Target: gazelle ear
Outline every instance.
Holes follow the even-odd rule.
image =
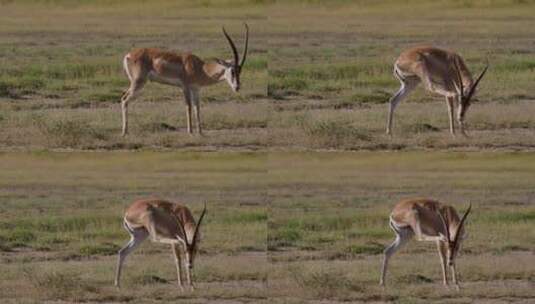
[[[442,233],[439,232],[440,241],[447,242],[449,241],[447,237],[447,236]]]

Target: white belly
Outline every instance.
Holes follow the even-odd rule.
[[[171,78],[162,76],[154,72],[150,72],[148,75],[149,80],[160,83],[165,84],[172,85],[176,86],[183,87],[183,84],[181,80],[177,78]]]

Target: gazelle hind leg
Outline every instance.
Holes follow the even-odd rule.
[[[411,238],[413,234],[411,229],[407,227],[408,228],[400,228],[395,226],[395,224],[390,221],[390,226],[396,234],[396,238],[393,243],[388,246],[384,251],[384,258],[382,266],[381,276],[380,281],[380,285],[383,286],[385,285],[385,279],[387,271],[388,263],[390,257],[400,249]]]
[[[447,274],[446,261],[446,249],[444,243],[440,241],[437,241],[437,247],[440,259],[443,277],[443,283],[446,287],[448,284]]]
[[[393,115],[395,110],[397,106],[403,99],[407,97],[407,95],[415,89],[419,82],[419,80],[413,77],[409,78],[403,78],[397,70],[395,67],[394,74],[399,81],[400,81],[401,85],[397,93],[390,99],[389,104],[389,108],[386,134],[391,136],[393,120]]]
[[[118,258],[116,274],[115,281],[115,286],[120,287],[120,280],[122,267],[127,256],[137,247],[148,237],[148,232],[144,228],[140,228],[134,229],[130,228],[126,222],[124,222],[125,229],[130,233],[131,239],[123,248],[119,250],[118,254]]]
[[[128,102],[137,97],[142,89],[146,81],[144,78],[139,78],[132,82],[129,88],[123,95],[121,99],[122,121],[122,136],[126,136],[128,132]]]

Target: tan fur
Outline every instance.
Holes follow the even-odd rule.
[[[452,51],[429,46],[420,46],[404,50],[394,63],[394,76],[400,81],[401,86],[397,93],[390,100],[386,133],[392,135],[392,124],[394,111],[398,104],[412,92],[421,81],[424,85],[425,89],[431,92],[436,93],[445,97],[447,102],[450,125],[450,134],[455,135],[454,111],[457,111],[457,120],[461,133],[465,136],[464,121],[465,115],[470,105],[470,100],[479,81],[485,73],[487,69],[486,67],[475,82],[462,57],[458,54]]]
[[[459,288],[456,272],[455,263],[456,256],[460,249],[460,245],[464,237],[465,232],[463,219],[465,220],[470,211],[470,206],[461,220],[456,210],[453,207],[428,198],[413,198],[400,201],[394,207],[390,215],[390,225],[396,235],[396,240],[385,249],[380,282],[381,285],[385,285],[385,280],[389,258],[396,252],[414,236],[419,241],[432,241],[436,242],[441,262],[444,286],[448,284],[446,265],[448,265],[451,269],[453,283]]]
[[[241,62],[238,61],[239,57],[233,41],[223,28],[223,32],[231,47],[234,57],[234,61],[228,61],[217,59],[204,61],[191,53],[174,52],[153,48],[147,48],[135,49],[126,54],[123,59],[123,68],[130,82],[130,86],[123,94],[121,98],[122,124],[122,135],[126,136],[128,132],[128,103],[139,95],[148,80],[162,84],[175,86],[182,89],[187,109],[187,127],[188,133],[192,133],[192,109],[195,116],[198,134],[202,134],[200,108],[200,88],[218,83],[225,79],[234,92],[238,92],[240,88],[240,73],[246,57],[248,41],[248,27],[246,24],[246,36],[244,52]]]
[[[174,255],[177,271],[178,286],[182,289],[182,271],[185,270],[186,282],[192,289],[191,272],[201,236],[199,229],[206,210],[204,209],[197,224],[190,210],[184,205],[159,199],[148,199],[136,201],[127,208],[123,219],[125,228],[131,236],[131,240],[119,251],[117,270],[115,280],[115,285],[119,286],[121,271],[125,258],[149,236],[152,241],[170,244]]]
[[[431,199],[423,198],[416,198],[414,199],[405,199],[396,204],[391,214],[391,218],[398,227],[410,227],[415,232],[418,221],[421,228],[422,232],[428,236],[437,237],[440,233],[443,235],[447,235],[442,221],[439,216],[439,212],[443,216],[450,229],[451,237],[455,238],[460,221],[458,214],[454,208]]]
[[[190,210],[182,204],[169,202],[164,200],[156,199],[149,199],[145,200],[140,200],[135,202],[129,206],[125,213],[125,219],[132,228],[143,228],[147,229],[149,221],[154,221],[158,229],[159,236],[167,238],[175,238],[177,234],[181,234],[177,221],[182,222],[188,238],[188,242],[192,242],[192,239],[196,224],[195,220]]]
[[[425,81],[428,76],[436,88],[430,87],[425,87],[429,90],[444,95],[440,92],[446,92],[455,97],[458,93],[455,86],[458,85],[457,66],[459,70],[465,90],[469,89],[473,83],[473,79],[471,73],[467,68],[461,56],[454,52],[429,46],[422,46],[409,49],[401,53],[394,65],[407,77],[415,76]],[[457,61],[457,65],[455,65],[454,61]]]

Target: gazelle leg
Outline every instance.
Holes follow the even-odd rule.
[[[397,106],[410,92],[414,90],[418,83],[418,81],[414,80],[408,80],[402,79],[397,76],[401,83],[400,89],[398,91],[389,101],[389,109],[386,134],[391,135],[392,126],[393,122],[393,115],[395,110]]]
[[[131,230],[125,223],[125,227],[131,235],[131,239],[123,248],[119,250],[118,255],[118,260],[115,281],[115,286],[120,287],[120,279],[122,267],[125,260],[128,255],[137,247],[148,237],[148,233],[145,229],[141,228]]]
[[[199,135],[202,135],[201,121],[200,112],[200,105],[199,92],[197,89],[193,89],[191,90],[192,96],[192,100],[194,108],[195,115],[196,117],[197,131]]]
[[[450,267],[452,275],[452,281],[455,286],[457,290],[460,290],[460,287],[457,280],[456,268],[455,264],[451,265]]]
[[[383,286],[385,285],[385,280],[388,264],[390,257],[402,247],[410,239],[412,235],[412,231],[408,228],[401,228],[401,229],[394,227],[392,223],[390,223],[391,228],[393,229],[396,234],[396,238],[392,244],[387,247],[384,251],[384,260],[383,260],[381,276],[380,281],[380,285]]]
[[[459,102],[459,104],[457,110],[457,120],[461,134],[466,137],[468,137],[468,136],[465,130],[464,119],[464,113],[466,110],[463,105]]]
[[[182,243],[182,246],[185,258],[186,265],[184,265],[185,272],[186,278],[186,285],[190,287],[192,291],[194,289],[193,286],[191,278],[191,270],[189,266],[190,261],[188,259],[190,258],[187,252],[187,247],[185,243]]]
[[[191,96],[191,90],[187,89],[184,89],[184,97],[187,109],[187,113],[186,111],[187,117],[187,130],[189,134],[192,134],[192,129],[191,110],[192,103]]]
[[[124,93],[121,99],[122,121],[122,136],[126,136],[128,132],[128,102],[138,96],[146,81],[140,78],[132,82],[129,89]]]
[[[446,97],[447,104],[448,108],[448,112],[450,125],[450,131],[451,135],[455,136],[454,116],[455,99],[454,97]]]
[[[180,251],[179,245],[177,244],[171,244],[174,255],[175,263],[177,271],[177,273],[178,285],[181,290],[183,289],[182,276],[182,257]]]
[[[437,247],[441,263],[443,278],[443,283],[446,287],[448,284],[447,276],[446,263],[446,249],[443,242],[439,241],[437,241]]]

